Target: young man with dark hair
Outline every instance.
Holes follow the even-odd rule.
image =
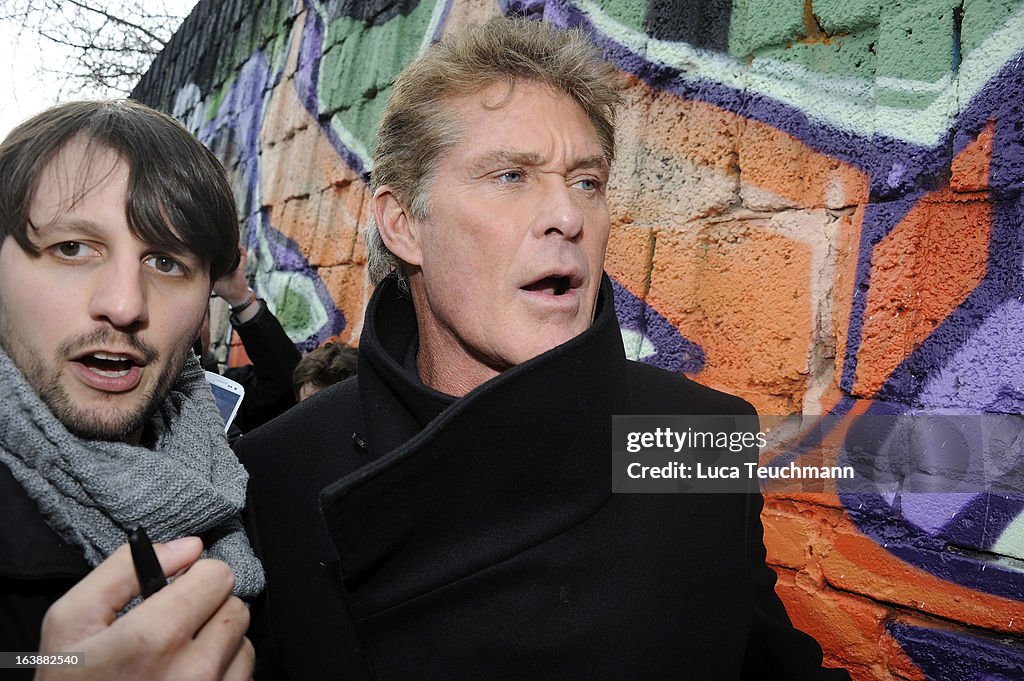
[[[249,615],[237,596],[253,597],[261,590],[264,576],[241,527],[239,511],[244,502],[246,475],[228,448],[213,398],[191,347],[199,331],[213,281],[235,266],[239,232],[232,192],[217,159],[171,117],[130,101],[67,103],[43,112],[16,127],[0,145],[0,395],[0,510],[0,648],[6,651],[84,654],[81,667],[41,667],[36,679],[249,678],[253,651],[244,637]],[[155,541],[165,575],[192,568],[144,603],[134,601],[140,589],[124,544],[130,531],[141,525]]]

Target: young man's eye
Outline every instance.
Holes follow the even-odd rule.
[[[182,275],[186,274],[186,269],[180,262],[167,256],[159,255],[153,255],[148,257],[146,262],[157,271],[165,274]]]
[[[88,255],[88,248],[84,243],[75,241],[68,241],[56,245],[53,250],[59,256],[63,258],[70,259],[79,258]]]

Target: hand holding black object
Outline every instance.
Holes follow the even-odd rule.
[[[157,558],[151,542],[144,528],[140,526],[129,534],[129,541],[132,558],[141,589],[141,596],[145,599],[157,592],[168,583]]]

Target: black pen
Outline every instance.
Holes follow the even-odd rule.
[[[151,542],[143,527],[140,526],[129,533],[129,542],[133,561],[137,577],[141,587],[141,594],[144,599],[154,594],[168,583],[157,558]]]

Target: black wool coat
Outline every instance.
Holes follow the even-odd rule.
[[[0,463],[0,507],[3,513],[3,521],[0,525],[0,650],[8,652],[36,652],[39,648],[41,623],[48,608],[92,570],[80,548],[65,541],[51,529],[39,511],[35,501],[31,499],[4,464]],[[0,675],[4,679],[33,678],[34,670],[28,668],[17,670],[4,670]]]
[[[748,403],[661,370],[625,359],[608,280],[604,281],[595,324],[582,335],[487,382],[457,401],[424,387],[409,366],[417,341],[412,307],[389,278],[375,292],[364,323],[358,376],[321,392],[240,441],[236,451],[251,473],[248,524],[267,571],[268,590],[254,611],[253,636],[259,662],[257,678],[340,679],[785,679],[849,678],[842,672],[821,671],[821,652],[814,640],[793,628],[773,590],[775,575],[764,563],[759,496],[736,494],[612,494],[611,489],[611,416],[618,414],[753,414]]]

